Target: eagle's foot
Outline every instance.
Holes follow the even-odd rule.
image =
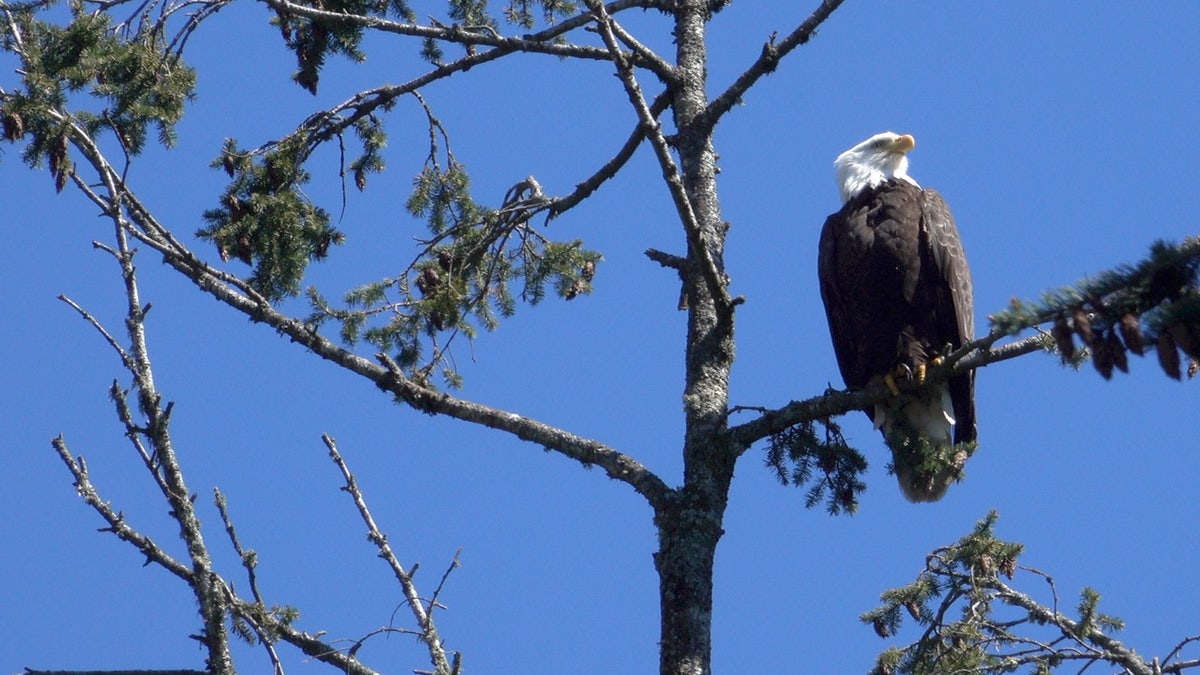
[[[924,384],[928,368],[933,367],[935,368],[941,365],[945,362],[945,357],[938,355],[929,360],[927,363],[920,364],[917,368],[916,378],[918,383]]]
[[[901,394],[895,382],[895,377],[896,373],[890,372],[884,376],[883,381],[893,395],[897,397]]]
[[[901,394],[896,382],[897,378],[911,379],[913,374],[910,368],[905,364],[899,364],[891,371],[885,374],[883,380],[885,384],[888,388],[892,395],[897,397]]]

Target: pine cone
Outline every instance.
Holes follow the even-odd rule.
[[[1110,343],[1107,339],[1101,337],[1093,340],[1091,345],[1092,349],[1092,362],[1098,372],[1107,380],[1111,379],[1116,356],[1113,352]]]
[[[1118,326],[1125,344],[1129,351],[1139,356],[1144,355],[1145,345],[1145,340],[1140,328],[1140,324],[1137,317],[1130,313],[1126,313],[1121,316]]]
[[[1171,335],[1178,347],[1184,351],[1188,356],[1194,359],[1200,358],[1200,336],[1194,326],[1183,323],[1178,323],[1171,326],[1169,330]]]
[[[1075,347],[1072,332],[1065,317],[1060,316],[1056,320],[1051,330],[1051,334],[1055,341],[1058,350],[1065,361],[1069,361],[1075,356]]]
[[[1106,339],[1107,345],[1107,349],[1112,357],[1115,367],[1124,373],[1128,373],[1128,361],[1124,346],[1118,337],[1115,330],[1109,330]]]
[[[920,621],[921,617],[921,607],[916,601],[911,600],[905,603],[905,608],[914,621]]]
[[[1077,307],[1073,313],[1074,332],[1078,333],[1081,339],[1089,348],[1093,348],[1094,337],[1089,316],[1085,310],[1081,307]]]
[[[423,296],[428,295],[436,289],[440,282],[440,276],[434,267],[428,266],[422,270],[416,281],[416,285]]]
[[[1166,374],[1170,377],[1177,380],[1181,380],[1180,361],[1180,357],[1176,347],[1175,342],[1171,335],[1169,330],[1163,329],[1159,334],[1157,342],[1157,351],[1160,364]]]

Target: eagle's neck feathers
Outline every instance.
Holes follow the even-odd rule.
[[[906,153],[915,145],[911,136],[903,136],[890,132],[885,132],[872,137],[841,154],[835,161],[836,174],[842,202],[846,203],[865,191],[876,188],[890,180],[901,180],[920,187],[908,174],[908,160]]]
[[[903,181],[919,188],[919,184],[907,174],[907,166],[902,166],[893,171],[887,171],[878,169],[856,166],[848,170],[843,176],[839,166],[839,178],[841,197],[844,204],[866,191],[874,189],[893,179]],[[906,159],[903,164],[908,164]]]

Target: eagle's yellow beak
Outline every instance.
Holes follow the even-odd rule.
[[[893,152],[899,153],[903,154],[911,150],[915,147],[915,138],[911,135],[905,134],[895,140],[890,149]]]

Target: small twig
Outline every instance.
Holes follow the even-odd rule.
[[[781,59],[797,47],[807,42],[815,33],[818,27],[841,5],[844,0],[823,0],[820,6],[806,19],[790,33],[777,43],[773,36],[763,47],[759,57],[748,69],[741,74],[729,88],[710,102],[703,115],[704,123],[708,129],[714,128],[721,118],[738,104],[744,95],[761,77],[774,71]]]
[[[644,255],[652,261],[659,263],[662,266],[674,269],[682,274],[686,273],[689,266],[687,258],[671,254],[652,248],[645,251]]]
[[[1193,635],[1187,637],[1180,641],[1162,661],[1163,665],[1167,664],[1177,657],[1181,652],[1184,647],[1193,642],[1200,641],[1200,635]],[[1177,668],[1182,664],[1187,662],[1180,662],[1172,665]]]
[[[103,500],[90,480],[86,464],[82,456],[77,459],[72,456],[68,448],[64,437],[60,435],[52,440],[52,446],[74,478],[74,484],[80,497],[102,517],[109,526],[99,531],[112,533],[118,538],[131,544],[145,556],[147,564],[156,563],[174,575],[190,584],[193,579],[193,573],[190,567],[172,557],[150,539],[131,527],[126,521],[123,513],[113,510],[109,503]]]
[[[461,566],[460,557],[462,551],[461,546],[456,552],[451,562],[443,574],[439,583],[428,603],[428,613],[431,617],[435,607],[446,608],[437,601],[441,593],[446,582],[453,571]],[[414,564],[413,573],[416,568]]]
[[[258,587],[256,574],[257,558],[257,553],[253,551],[247,551],[242,546],[228,512],[228,506],[226,498],[218,489],[214,487],[214,503],[217,507],[226,531],[233,547],[247,572],[248,580],[254,600],[264,606],[264,601]]]
[[[72,307],[80,316],[97,330],[108,344],[116,351],[126,369],[133,371],[135,365],[130,355],[103,326],[95,317],[84,309],[74,301],[64,294],[60,294],[57,298]]]
[[[339,469],[346,483],[343,489],[351,496],[368,531],[368,538],[379,550],[379,556],[384,559],[393,571],[419,627],[422,640],[426,645],[432,663],[438,675],[449,675],[452,671],[436,627],[432,619],[432,600],[427,612],[411,577],[398,560],[384,533],[377,526],[369,510],[355,478],[337,448],[335,440],[327,434],[322,434],[321,438],[329,451],[330,457]],[[351,657],[361,644],[361,640],[351,651]],[[456,552],[452,567],[457,566],[458,556]]]

